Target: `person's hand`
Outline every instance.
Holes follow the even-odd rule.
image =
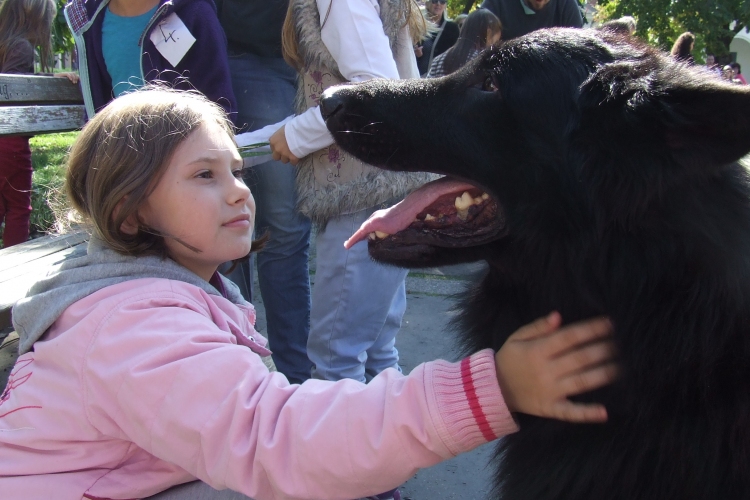
[[[68,72],[64,73],[56,73],[52,76],[59,77],[63,77],[69,79],[73,84],[77,84],[79,80],[79,75],[76,73],[71,72]]]
[[[274,160],[280,161],[283,163],[290,163],[295,166],[300,161],[290,150],[285,135],[285,126],[283,126],[271,136],[269,140],[270,148],[272,152],[272,156]]]
[[[555,312],[521,328],[511,335],[495,356],[498,381],[506,404],[510,411],[573,422],[603,422],[608,419],[604,405],[592,403],[575,403],[566,398],[570,396],[590,391],[610,383],[617,377],[618,367],[614,361],[615,349],[611,336],[612,324],[607,318],[599,318],[568,325],[560,329],[562,319],[559,313]]]
[[[421,45],[417,46],[415,46],[414,49],[415,56],[418,58],[422,57],[423,53],[423,49]]]

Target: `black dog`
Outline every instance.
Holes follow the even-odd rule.
[[[618,383],[581,398],[605,403],[609,411],[608,424],[581,426],[519,415],[522,430],[499,443],[496,496],[510,500],[543,499],[639,500],[750,499],[750,179],[738,160],[750,150],[750,91],[671,60],[667,55],[618,35],[598,30],[542,30],[492,49],[458,73],[438,80],[374,81],[328,92],[321,106],[329,128],[342,148],[382,169],[432,171],[474,184],[457,208],[447,208],[461,191],[429,207],[417,207],[412,225],[395,234],[371,236],[370,253],[376,259],[404,267],[432,266],[485,259],[490,271],[465,302],[462,323],[466,351],[500,346],[517,327],[557,309],[568,322],[604,314],[613,319],[623,373]]]

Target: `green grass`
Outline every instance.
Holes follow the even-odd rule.
[[[53,228],[55,221],[52,206],[60,202],[65,173],[65,167],[69,150],[79,132],[67,132],[69,133],[49,134],[36,136],[31,139],[32,162],[34,171],[32,186],[32,211],[30,224],[32,236],[48,232]]]

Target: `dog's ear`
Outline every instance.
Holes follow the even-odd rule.
[[[693,69],[657,58],[649,58],[639,61],[619,62],[603,65],[582,85],[580,98],[582,123],[597,136],[600,144],[608,135],[610,139],[626,137],[645,146],[648,142],[667,149],[677,161],[685,165],[722,165],[739,159],[750,151],[750,88],[723,81],[701,69]],[[630,147],[638,147],[638,143],[628,141]]]

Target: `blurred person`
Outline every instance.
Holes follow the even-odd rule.
[[[570,27],[581,28],[583,24],[583,19],[577,0],[484,0],[481,6],[493,12],[501,21],[503,28],[503,39],[507,40],[521,36],[541,28],[560,27]]]
[[[729,64],[733,68],[735,75],[735,77],[741,84],[746,85],[747,83],[746,79],[744,77],[741,73],[741,66],[738,62],[733,62]]]
[[[6,0],[0,4],[0,73],[11,74],[34,74],[35,47],[39,47],[40,59],[42,71],[50,71],[49,64],[52,54],[51,26],[57,10],[54,0]],[[0,224],[5,223],[3,235],[3,247],[5,248],[27,241],[30,233],[31,195],[33,169],[28,135],[27,136],[0,137]],[[58,73],[53,76],[68,78],[73,84],[77,83],[79,77],[74,73]]]
[[[427,77],[432,78],[440,77],[454,72],[478,55],[484,49],[498,42],[502,35],[502,26],[500,21],[493,13],[486,9],[477,9],[469,15],[461,31],[460,37],[454,46],[434,59]]]
[[[695,36],[690,32],[683,32],[675,41],[671,50],[671,56],[675,59],[691,65],[694,64],[694,60],[692,54],[691,54],[694,48],[695,40]]]
[[[705,60],[705,65],[707,69],[715,74],[715,75],[723,78],[722,69],[716,62],[714,54],[707,54]]]
[[[741,84],[741,82],[736,76],[734,68],[729,64],[722,67],[722,77],[726,80],[737,84]]]
[[[253,192],[258,210],[256,218],[256,234],[268,233],[269,238],[263,251],[241,263],[227,276],[239,286],[244,297],[251,302],[253,295],[253,259],[257,267],[257,277],[266,313],[266,334],[271,345],[276,368],[295,384],[310,378],[312,364],[307,355],[311,301],[311,294],[308,263],[311,229],[311,220],[297,210],[297,195],[295,185],[296,167],[277,161],[270,161],[244,169],[242,177]],[[220,22],[228,38],[228,57],[231,80],[238,107],[237,124],[244,131],[254,131],[279,122],[294,112],[297,72],[284,61],[282,54],[282,29],[289,0],[270,0],[263,2],[249,2],[245,0],[218,0]]]
[[[415,49],[418,71],[421,76],[426,76],[435,57],[445,52],[457,42],[460,31],[458,26],[455,22],[448,19],[446,12],[446,6],[447,0],[426,0],[424,6],[426,19],[435,25],[436,29],[430,31],[427,36]]]

